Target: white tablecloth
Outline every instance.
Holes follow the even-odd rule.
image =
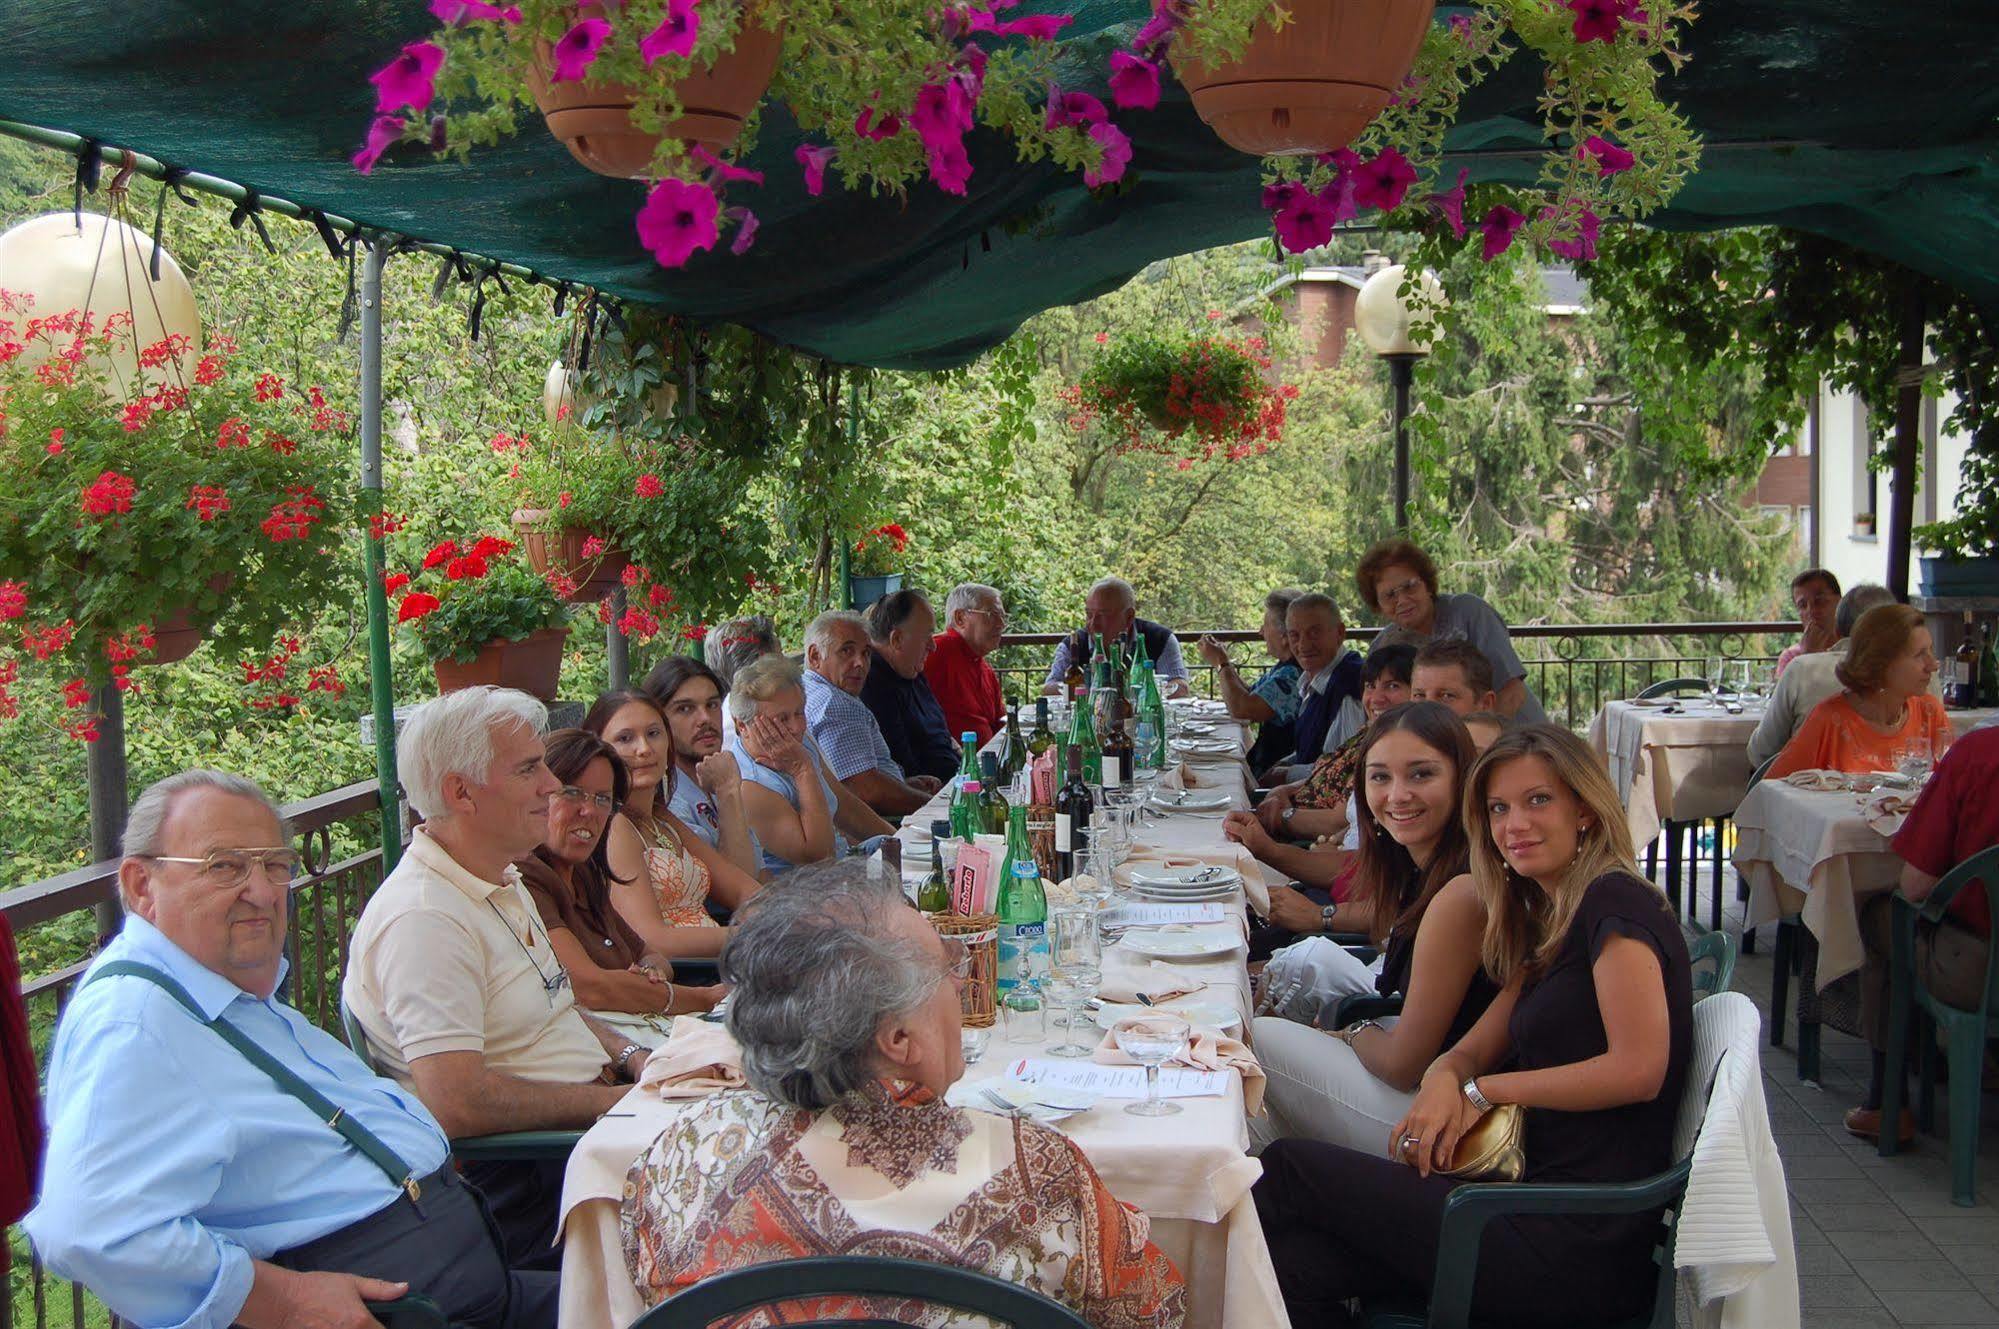
[[[1743,799],[1734,817],[1738,841],[1732,861],[1751,886],[1744,926],[1753,927],[1797,914],[1819,943],[1818,988],[1860,968],[1863,952],[1858,923],[1859,904],[1869,895],[1896,887],[1902,863],[1882,836],[1866,825],[1861,815],[1862,796],[1851,792],[1805,790],[1780,781],[1763,781]]]
[[[1692,820],[1730,815],[1742,798],[1755,771],[1747,756],[1747,744],[1762,716],[1762,707],[1752,705],[1735,715],[1704,701],[1684,700],[1673,703],[1680,709],[1668,714],[1664,707],[1627,700],[1608,702],[1592,721],[1589,739],[1609,768],[1613,784],[1624,800],[1634,844],[1642,846],[1655,839],[1664,820]]]
[[[1111,1191],[1151,1216],[1153,1238],[1181,1269],[1188,1286],[1188,1325],[1194,1329],[1285,1329],[1288,1324],[1270,1255],[1248,1191],[1262,1171],[1249,1154],[1240,1079],[1234,1079],[1227,1096],[1178,1100],[1184,1112],[1165,1118],[1132,1117],[1113,1099],[1057,1125],[1083,1148]],[[618,1223],[626,1172],[686,1103],[669,1104],[635,1088],[580,1141],[568,1165],[562,1202],[565,1239],[560,1323],[563,1329],[623,1329],[644,1310],[624,1265]],[[1143,829],[1140,839],[1155,852],[1188,853],[1234,863],[1239,848],[1223,842],[1219,818],[1169,815]],[[1233,1005],[1247,1024],[1251,1006],[1244,948],[1209,959],[1172,961],[1210,984],[1188,999]],[[1047,1040],[1008,1042],[1003,1023],[994,1027],[991,1044],[979,1063],[967,1069],[967,1080],[999,1075],[1009,1059],[1040,1052],[1058,1037],[1053,1015]],[[904,824],[923,824],[948,803],[943,794]],[[913,847],[906,846],[906,863],[918,861]],[[1230,726],[1239,749],[1243,731]]]

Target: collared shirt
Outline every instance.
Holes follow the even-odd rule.
[[[957,770],[959,754],[946,725],[944,713],[925,676],[906,679],[876,650],[859,698],[875,718],[892,758],[905,772],[948,780]]]
[[[1264,672],[1248,690],[1253,695],[1265,701],[1274,713],[1271,723],[1288,724],[1295,720],[1302,703],[1301,696],[1302,672],[1294,660],[1283,660]]]
[[[378,1066],[401,1083],[410,1084],[409,1064],[422,1056],[455,1051],[480,1052],[488,1069],[537,1081],[580,1084],[596,1080],[609,1060],[603,1045],[578,1014],[570,984],[515,868],[509,864],[500,883],[485,881],[463,868],[420,826],[399,864],[367,903],[353,936],[342,996],[365,1030]]]
[[[787,773],[760,764],[745,750],[733,721],[727,727],[723,749],[736,758],[742,778],[777,793],[795,810],[800,806],[797,785]],[[825,762],[812,737],[808,735],[803,742],[812,756],[829,816],[837,817],[837,796],[825,775]],[[782,873],[797,865],[775,855],[753,836],[762,870]],[[835,823],[834,831],[834,858],[844,857],[849,850],[848,842]]]
[[[1482,652],[1492,667],[1494,690],[1502,689],[1515,679],[1525,680],[1526,670],[1514,647],[1504,622],[1488,602],[1472,593],[1437,594],[1430,637],[1422,640],[1464,639]],[[1519,725],[1546,721],[1545,713],[1530,687],[1514,719]]]
[[[667,810],[692,833],[712,847],[719,846],[719,815],[712,797],[690,776],[676,765],[669,770],[670,791]]]
[[[90,1287],[119,1316],[143,1326],[225,1329],[239,1314],[253,1282],[252,1262],[328,1235],[390,1205],[401,1193],[382,1171],[157,984],[122,974],[81,985],[60,1022],[48,1060],[50,1130],[41,1201],[23,1222],[43,1260],[60,1276]],[[445,1134],[415,1095],[370,1072],[350,1050],[277,999],[259,999],[194,959],[143,919],[132,915],[91,969],[121,959],[150,965],[180,984],[210,1019],[219,1015],[371,1132],[420,1177],[438,1170],[449,1156]]]
[[[998,675],[985,658],[974,653],[957,631],[947,630],[933,637],[933,649],[925,664],[925,677],[943,712],[948,733],[952,738],[968,731],[976,733],[981,747],[1000,730],[1004,703]]]
[[[1344,648],[1336,658],[1305,679],[1299,690],[1299,748],[1293,754],[1293,764],[1288,768],[1287,778],[1294,781],[1307,779],[1318,757],[1337,750],[1349,737],[1365,728],[1366,718],[1359,701],[1361,657],[1352,650]],[[1333,708],[1325,730],[1316,743],[1311,742],[1303,721],[1315,698],[1331,689],[1333,695],[1327,699]]]
[[[904,770],[892,754],[875,717],[857,695],[849,694],[810,669],[804,671],[804,688],[808,726],[835,778],[844,780],[868,770],[879,770],[896,780],[904,779]]]

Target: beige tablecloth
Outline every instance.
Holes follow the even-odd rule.
[[[1818,988],[1860,968],[1863,953],[1858,922],[1859,903],[1869,895],[1896,887],[1902,863],[1882,836],[1866,825],[1860,813],[1864,796],[1849,792],[1804,790],[1780,781],[1763,781],[1743,799],[1735,815],[1737,842],[1732,861],[1751,886],[1744,926],[1752,927],[1797,914],[1819,943]]]
[[[1248,1191],[1262,1171],[1249,1155],[1241,1082],[1234,1079],[1227,1096],[1178,1100],[1184,1112],[1168,1118],[1139,1118],[1122,1112],[1122,1100],[1108,1100],[1057,1125],[1082,1147],[1114,1195],[1148,1212],[1155,1241],[1184,1272],[1188,1290],[1188,1325],[1193,1329],[1286,1329],[1288,1323],[1271,1259]],[[582,1138],[568,1165],[562,1202],[565,1238],[560,1323],[563,1329],[623,1329],[644,1310],[624,1265],[618,1225],[625,1175],[684,1103],[667,1103],[636,1089]],[[1220,819],[1168,815],[1141,831],[1142,855],[1172,853],[1241,866],[1252,895],[1264,881],[1252,857],[1222,840]],[[1247,1021],[1251,1006],[1244,948],[1212,958],[1171,962],[1207,981],[1208,987],[1168,1006],[1203,1001],[1231,1005]],[[1041,1041],[1007,1041],[1004,1025],[995,1026],[987,1053],[965,1073],[971,1080],[1000,1075],[1009,1059],[1039,1053],[1059,1036],[1051,1014],[1049,1036]],[[904,824],[922,824],[948,801],[942,796]]]
[[[1749,706],[1737,715],[1705,702],[1685,700],[1674,703],[1681,709],[1669,715],[1663,707],[1626,700],[1607,703],[1592,721],[1588,737],[1609,768],[1613,784],[1623,798],[1634,843],[1643,847],[1656,837],[1664,820],[1690,820],[1730,815],[1741,800],[1755,771],[1747,756],[1747,744],[1762,716],[1761,706]]]

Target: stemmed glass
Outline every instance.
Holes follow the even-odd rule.
[[[1738,702],[1747,702],[1753,694],[1754,663],[1746,659],[1739,659],[1730,662],[1729,671],[1731,686]]]
[[[1726,657],[1714,655],[1706,657],[1704,675],[1710,698],[1716,705],[1720,705],[1720,692],[1725,679],[1727,662]]]
[[[1059,907],[1051,911],[1048,921],[1050,969],[1041,986],[1051,1003],[1063,1012],[1064,1040],[1049,1050],[1052,1056],[1081,1057],[1093,1055],[1096,1047],[1077,1039],[1076,1021],[1079,1010],[1096,995],[1102,981],[1102,955],[1097,923],[1097,910],[1094,903]]]
[[[1929,743],[1926,737],[1913,740],[1902,747],[1895,753],[1898,772],[1909,779],[1913,786],[1919,786],[1929,775],[1932,765],[1932,757]]]
[[[1126,1105],[1124,1110],[1132,1115],[1147,1116],[1173,1115],[1183,1111],[1178,1104],[1163,1100],[1159,1097],[1159,1067],[1185,1051],[1191,1035],[1191,1026],[1184,1020],[1166,1013],[1155,1012],[1119,1020],[1113,1028],[1113,1036],[1118,1048],[1146,1069],[1147,1097],[1142,1101]]]

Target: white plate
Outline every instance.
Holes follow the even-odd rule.
[[[1215,733],[1215,724],[1208,721],[1194,720],[1183,721],[1180,727],[1181,733],[1198,736]]]
[[[1196,1027],[1226,1032],[1241,1026],[1241,1017],[1236,1010],[1224,1004],[1178,998],[1153,1007],[1103,1002],[1095,1017],[1098,1025],[1108,1032],[1119,1020],[1161,1011],[1178,1015]]]
[[[1230,794],[1223,790],[1192,789],[1171,791],[1157,790],[1150,800],[1151,806],[1161,811],[1186,813],[1207,812],[1229,809],[1233,803]]]
[[[1240,930],[1228,925],[1178,929],[1174,927],[1128,931],[1119,944],[1133,953],[1157,959],[1181,959],[1219,954],[1236,950],[1245,944]]]
[[[1131,894],[1140,901],[1156,903],[1190,904],[1201,903],[1234,903],[1238,897],[1238,889],[1234,885],[1196,892],[1184,892],[1152,887],[1135,887]]]
[[[1133,885],[1206,888],[1235,883],[1240,880],[1240,874],[1233,868],[1219,865],[1204,864],[1172,867],[1156,867],[1144,865],[1133,865],[1130,875]]]

